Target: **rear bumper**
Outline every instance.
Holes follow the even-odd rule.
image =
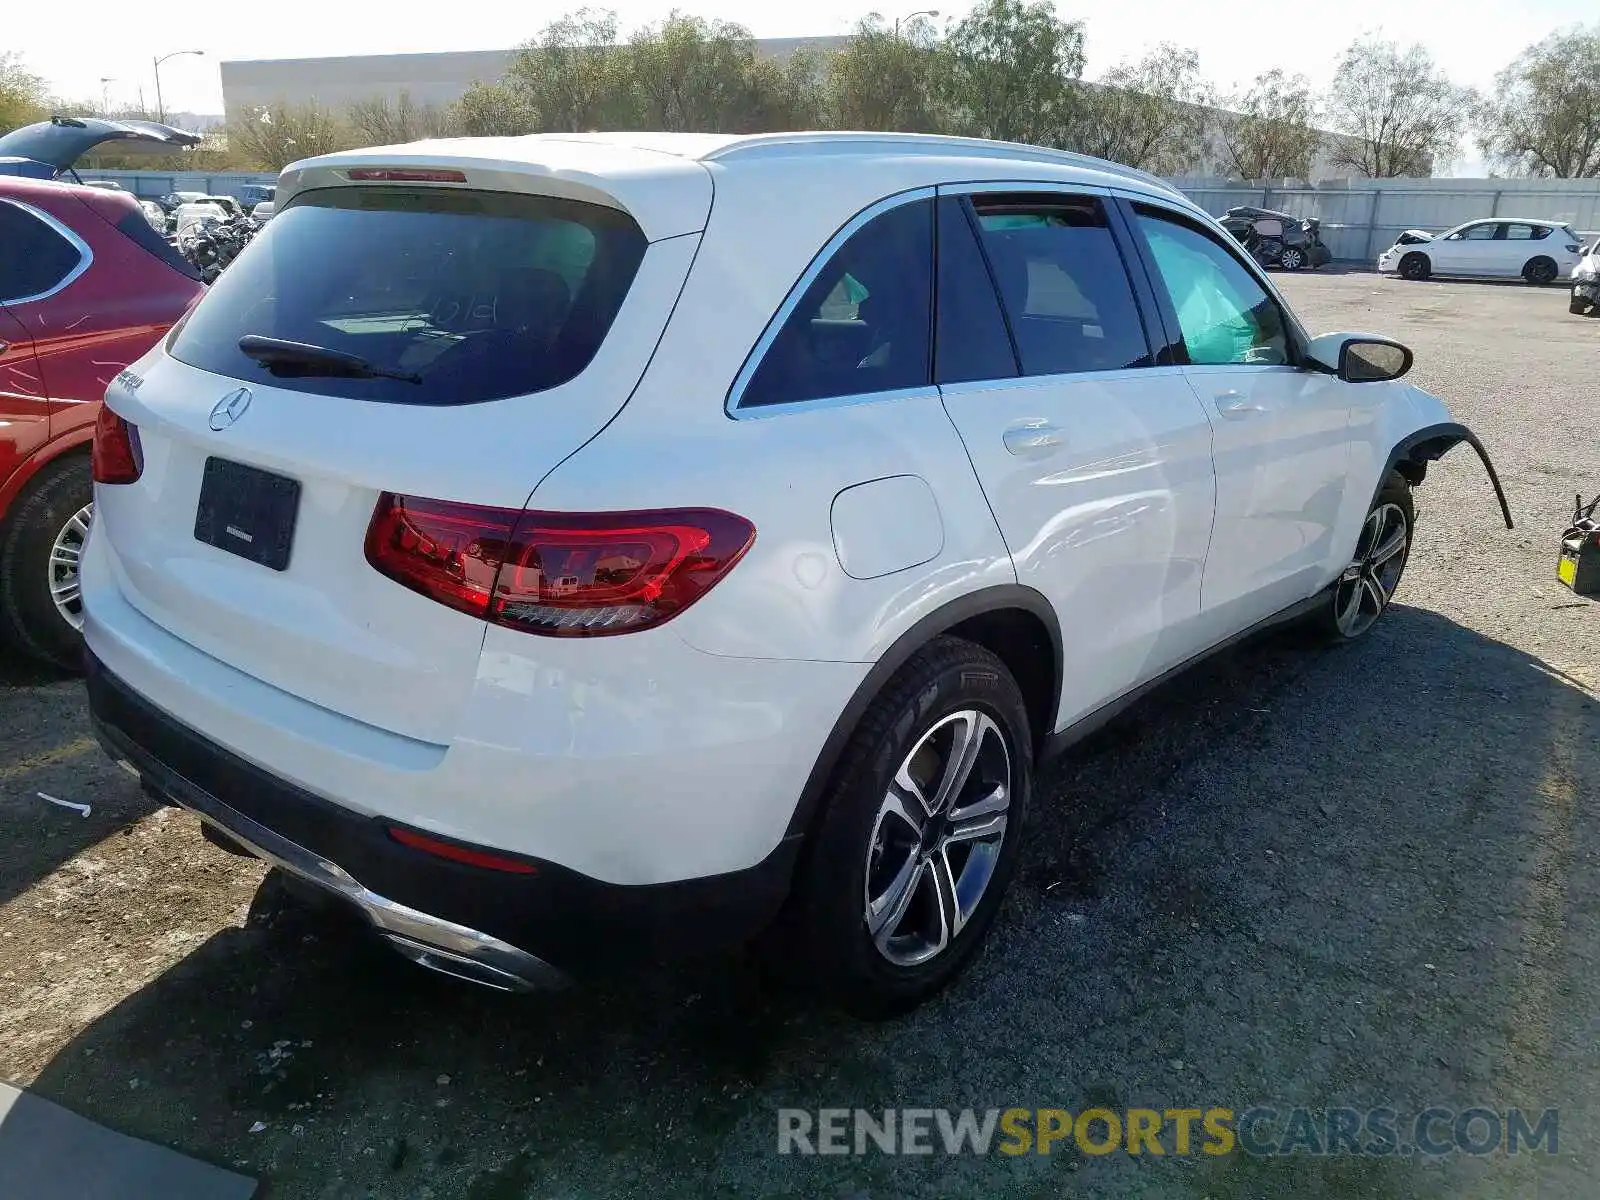
[[[131,764],[157,793],[196,814],[262,858],[355,907],[399,951],[424,966],[504,990],[532,990],[560,986],[567,973],[725,949],[748,940],[771,921],[787,892],[799,840],[787,837],[764,861],[746,870],[672,883],[626,886],[598,881],[556,864],[524,857],[534,873],[514,874],[444,860],[394,841],[387,822],[327,801],[241,758],[144,700],[89,651],[85,666],[94,732],[112,756]]]

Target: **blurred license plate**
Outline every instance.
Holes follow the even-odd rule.
[[[208,457],[204,468],[193,535],[197,540],[281,572],[288,567],[301,486],[297,480],[217,457]]]

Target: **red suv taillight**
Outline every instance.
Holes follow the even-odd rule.
[[[366,559],[382,574],[441,603],[511,628],[549,636],[601,636],[658,626],[690,606],[731,570],[754,541],[755,527],[742,517],[715,509],[684,509],[582,514],[552,513],[466,505],[384,493],[379,500],[365,540]]]
[[[134,482],[139,478],[142,468],[136,429],[102,402],[94,430],[91,452],[91,474],[94,482],[106,484],[126,484]]]

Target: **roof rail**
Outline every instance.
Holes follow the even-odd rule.
[[[1054,162],[1128,178],[1167,193],[1180,194],[1172,183],[1147,172],[1081,153],[1028,144],[948,135],[890,132],[851,132],[816,131],[749,135],[702,155],[704,161],[720,161],[784,155],[813,147],[866,153],[890,147],[902,154],[938,154],[965,153],[980,157]]]

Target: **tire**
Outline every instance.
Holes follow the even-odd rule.
[[[1351,562],[1329,592],[1327,602],[1309,621],[1312,630],[1321,640],[1337,644],[1354,641],[1367,633],[1388,608],[1405,569],[1415,529],[1415,509],[1410,485],[1399,473],[1391,472],[1364,519]]]
[[[1574,297],[1569,300],[1569,313],[1575,315],[1582,315],[1586,313],[1590,307],[1589,302],[1580,298]]]
[[[1298,248],[1293,246],[1284,248],[1279,258],[1279,264],[1285,271],[1299,271],[1305,267],[1307,261],[1305,253]]]
[[[1414,251],[1403,256],[1398,266],[1398,273],[1402,278],[1413,281],[1420,281],[1427,280],[1431,275],[1431,261],[1426,254]]]
[[[1529,261],[1525,266],[1522,273],[1525,280],[1530,284],[1536,286],[1544,286],[1554,282],[1559,275],[1559,269],[1556,263],[1548,257],[1540,256]]]
[[[76,556],[86,535],[92,492],[89,460],[76,453],[46,465],[18,498],[0,537],[0,632],[21,651],[66,670],[79,670],[82,650],[81,605],[76,586]],[[53,586],[63,602],[58,605]]]
[[[998,657],[981,646],[954,637],[939,637],[898,670],[865,714],[840,760],[797,872],[795,889],[765,942],[766,958],[790,978],[858,1017],[880,1019],[907,1012],[948,984],[979,950],[994,920],[1014,868],[1031,793],[1033,753],[1027,709],[1014,678]],[[956,748],[978,739],[966,773],[950,767]],[[938,803],[946,783],[958,783],[950,803]],[[918,797],[933,800],[931,818]]]

